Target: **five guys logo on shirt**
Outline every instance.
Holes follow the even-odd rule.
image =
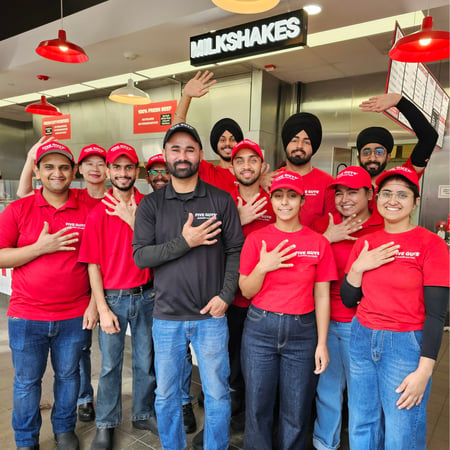
[[[197,212],[195,213],[194,214],[194,218],[200,221],[204,221],[209,219],[213,217],[217,217],[217,213],[212,212],[207,212],[201,213],[203,212]]]
[[[306,257],[315,258],[320,256],[320,252],[319,251],[305,250],[299,250],[301,251],[296,251],[295,253],[297,257]]]
[[[420,252],[414,251],[399,251],[395,256],[395,258],[404,259],[415,259],[420,256]]]
[[[84,230],[85,228],[85,224],[83,223],[76,223],[66,222],[65,227],[71,227],[71,228]]]

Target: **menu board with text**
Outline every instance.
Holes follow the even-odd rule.
[[[442,87],[426,65],[422,63],[408,63],[391,60],[387,78],[386,89],[386,93],[399,93],[415,104],[427,118],[438,133],[439,137],[436,145],[440,148],[442,148],[446,122],[450,98],[448,94]],[[392,118],[404,127],[413,132],[412,128],[407,119],[395,107],[385,111],[385,114]],[[405,35],[397,22],[393,42],[393,44]]]
[[[52,116],[42,118],[42,136],[52,136],[58,140],[71,139],[71,118],[70,113],[66,115]]]
[[[172,124],[177,105],[176,99],[171,101],[149,103],[148,105],[134,105],[133,116],[133,128],[134,134],[146,133],[165,132]]]

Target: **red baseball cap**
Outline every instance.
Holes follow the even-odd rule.
[[[123,156],[127,156],[133,163],[138,164],[139,160],[135,150],[132,146],[122,143],[118,143],[113,146],[108,150],[106,159],[107,163],[113,163],[118,157]]]
[[[52,142],[42,144],[37,150],[36,157],[36,163],[38,163],[42,158],[48,154],[54,153],[61,154],[67,157],[70,161],[74,163],[74,157],[69,148],[61,143],[54,141],[50,141]]]
[[[372,187],[371,177],[367,171],[361,167],[357,166],[349,166],[338,173],[336,177],[334,182],[329,185],[328,188],[333,188],[338,185],[343,185],[348,187],[352,189],[359,189],[365,187],[369,189]]]
[[[78,163],[79,165],[82,161],[82,160],[89,156],[94,155],[95,155],[99,156],[105,160],[106,160],[107,153],[105,149],[95,144],[92,144],[85,147],[81,149],[80,155],[78,159]]]
[[[248,149],[252,150],[260,157],[263,162],[265,160],[264,159],[262,151],[259,145],[252,141],[248,139],[244,139],[238,143],[233,147],[231,156],[231,160],[233,160],[237,152],[243,149]]]
[[[418,177],[416,172],[406,167],[402,166],[398,166],[384,172],[377,177],[376,182],[377,186],[379,186],[381,182],[387,178],[394,176],[401,176],[407,179],[415,185],[416,185],[420,193],[420,187]]]
[[[166,165],[166,163],[164,159],[162,154],[160,153],[161,154],[157,154],[150,157],[145,167],[145,170],[148,171],[151,166],[156,163],[161,163],[165,165]]]
[[[299,195],[304,195],[304,188],[302,178],[301,176],[294,172],[285,170],[280,173],[273,181],[270,188],[270,194],[277,190],[283,188],[290,189],[296,191]]]

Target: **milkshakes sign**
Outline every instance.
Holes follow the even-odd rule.
[[[207,33],[190,38],[190,65],[197,66],[247,56],[299,46],[305,46],[307,33],[307,14],[302,9],[292,12],[233,27],[220,30],[213,33]]]

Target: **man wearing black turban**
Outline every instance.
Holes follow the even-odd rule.
[[[381,112],[395,106],[406,117],[417,137],[418,141],[411,154],[404,166],[416,171],[420,178],[425,168],[438,139],[438,135],[427,119],[415,105],[399,94],[393,93],[389,93],[373,97],[359,105],[363,111]],[[390,159],[394,144],[392,135],[387,129],[380,127],[369,127],[360,132],[357,138],[358,159],[361,166],[371,175],[373,184],[375,184],[375,180],[385,169]]]
[[[286,154],[286,169],[297,173],[302,176],[303,183],[305,188],[305,203],[300,212],[300,219],[302,224],[308,226],[312,224],[315,220],[333,210],[334,206],[334,193],[326,188],[334,181],[332,176],[321,170],[312,167],[311,158],[318,150],[320,146],[322,137],[322,127],[319,119],[315,115],[305,112],[300,112],[289,117],[283,126],[281,134],[283,144]]]

